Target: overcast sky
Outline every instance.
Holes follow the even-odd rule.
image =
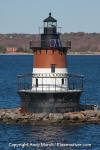
[[[29,33],[33,34],[34,33],[38,34],[38,27],[43,25],[42,21],[47,17],[48,17],[48,13],[51,12],[53,17],[57,19],[58,21],[58,26],[62,26],[62,32],[86,32],[91,33],[95,32],[100,33],[100,0],[0,0],[0,33]]]

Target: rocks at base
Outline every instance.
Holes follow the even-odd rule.
[[[63,114],[59,113],[51,113],[48,115],[48,119],[52,122],[53,121],[57,121],[55,122],[63,120],[64,118]]]
[[[82,123],[86,124],[91,123],[91,124],[93,123],[100,124],[100,111],[90,110],[83,111],[77,112],[60,113],[45,113],[47,112],[41,113],[33,113],[31,114],[27,113],[23,113],[21,112],[21,108],[15,108],[11,109],[0,109],[0,123],[13,124],[20,125],[24,124],[31,125],[47,125],[51,124],[56,125],[62,125],[67,124],[65,125],[84,124]]]
[[[84,120],[85,118],[85,116],[80,112],[68,112],[70,113],[65,113],[64,116],[65,119],[70,120]]]

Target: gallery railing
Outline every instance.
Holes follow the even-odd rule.
[[[52,39],[46,40],[48,39],[44,40],[38,39],[39,40],[34,40],[30,41],[30,48],[34,50],[39,49],[37,50],[41,49],[39,50],[44,49],[52,49],[50,48],[55,49],[61,49],[59,50],[71,49],[71,41],[69,40],[64,40],[56,39]]]
[[[28,90],[36,92],[42,91],[40,92],[58,92],[59,90],[64,92],[72,90],[78,90],[83,91],[83,76],[81,75],[65,74],[61,74],[55,73],[51,74],[47,73],[48,74],[44,73],[46,74],[33,74],[21,75],[17,76],[18,78],[18,91],[22,90],[26,91]],[[49,82],[51,78],[54,82],[49,84],[44,82],[46,81],[44,80],[49,80]],[[63,79],[67,80],[66,81],[66,83],[64,84],[58,82],[59,79],[61,79],[60,82]],[[41,82],[39,84],[39,80],[40,78]],[[38,79],[38,84],[36,80]]]

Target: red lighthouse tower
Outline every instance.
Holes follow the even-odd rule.
[[[30,43],[30,47],[33,51],[34,55],[33,71],[32,74],[20,76],[18,76],[19,80],[18,87],[18,92],[21,98],[21,103],[22,111],[31,113],[34,112],[62,112],[75,111],[80,109],[79,104],[80,95],[81,95],[83,86],[82,80],[82,76],[76,75],[68,74],[67,67],[67,60],[66,53],[67,55],[67,50],[71,48],[71,41],[61,41],[59,32],[58,34],[57,31],[57,20],[52,17],[50,12],[49,17],[44,20],[44,32],[45,33],[41,34],[41,40],[36,42],[37,41],[31,41]],[[23,79],[23,82],[19,81]],[[28,80],[26,79],[29,78]]]

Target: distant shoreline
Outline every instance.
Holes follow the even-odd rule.
[[[68,55],[100,55],[100,52],[68,52]]]
[[[0,53],[0,55],[33,55],[33,53]]]
[[[89,53],[81,52],[69,52],[66,54],[71,55],[100,55],[100,52],[87,52]],[[33,55],[33,53],[0,53],[0,55]]]

